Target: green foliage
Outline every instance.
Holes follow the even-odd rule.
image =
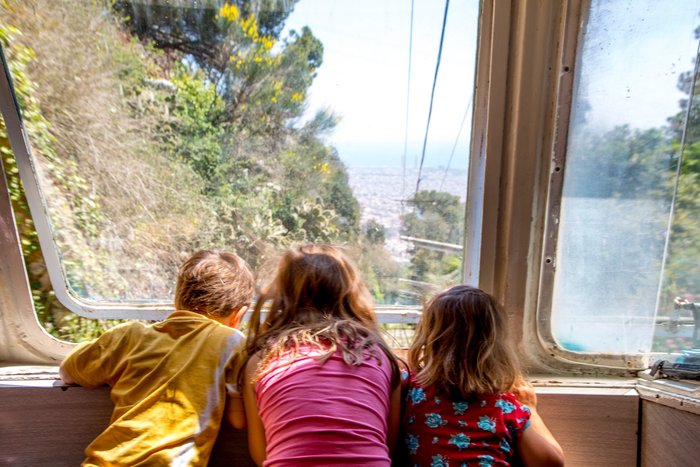
[[[409,201],[409,205],[414,207],[413,211],[403,215],[402,220],[401,234],[407,236],[443,243],[460,245],[463,241],[464,231],[464,217],[465,207],[458,197],[444,192],[423,190],[415,194]],[[410,269],[411,279],[419,283],[424,283],[428,289],[441,288],[448,284],[458,282],[461,268],[461,254],[449,253],[439,249],[430,249],[420,245],[415,245],[411,252]]]
[[[12,75],[15,94],[21,109],[25,127],[33,137],[33,147],[36,152],[46,156],[48,160],[47,167],[60,179],[70,186],[74,193],[72,206],[76,214],[76,219],[83,229],[95,233],[100,221],[99,206],[93,195],[85,191],[89,188],[86,180],[81,176],[75,163],[58,158],[53,149],[55,139],[50,132],[50,125],[41,112],[40,107],[35,95],[36,85],[28,78],[28,68],[37,57],[32,49],[21,44],[18,38],[21,33],[18,29],[0,23],[0,44],[5,52]],[[49,280],[39,244],[38,238],[24,193],[17,166],[7,135],[4,122],[0,116],[0,150],[23,252],[36,313],[40,321],[48,331],[56,337],[71,340],[74,336],[74,328],[91,328],[98,332],[97,324],[71,314],[70,327],[56,322],[55,313],[64,314],[68,311],[57,301]],[[8,8],[8,4],[2,4],[1,8]]]
[[[173,146],[173,155],[182,159],[205,181],[204,195],[214,195],[224,183],[221,167],[222,163],[221,158],[225,127],[217,124],[224,109],[224,103],[212,83],[206,81],[202,71],[192,71],[182,64],[176,64],[172,72],[170,81],[175,85],[175,92],[168,97],[172,110],[173,118],[166,123],[169,141]]]
[[[324,135],[335,127],[337,117],[325,110],[301,125],[307,93],[323,60],[323,46],[307,27],[280,40],[283,23],[295,3],[272,0],[224,2],[209,0],[203,10],[173,7],[163,3],[111,1],[114,17],[105,14],[103,1],[67,0],[47,7],[46,0],[2,2],[1,37],[9,58],[38,166],[46,169],[42,184],[70,288],[77,294],[93,299],[140,299],[168,294],[183,253],[202,247],[217,247],[235,250],[257,268],[279,248],[304,241],[355,244],[376,298],[393,304],[399,268],[379,241],[370,244],[359,232],[360,208],[350,189],[347,172],[335,149],[324,142]],[[6,135],[0,131],[0,149],[7,170],[37,311],[43,324],[54,336],[75,340],[95,337],[114,322],[85,320],[70,313],[58,303],[51,288]]]
[[[601,198],[668,198],[667,186],[675,171],[676,161],[674,152],[667,133],[663,129],[633,130],[624,124],[604,133],[590,132],[575,135],[572,139],[573,143],[570,150],[581,157],[567,162],[567,178],[566,195],[574,197]]]
[[[367,222],[365,229],[365,236],[370,244],[384,244],[386,235],[385,231],[385,227],[380,223],[373,219],[372,219]]]
[[[446,243],[461,244],[464,233],[463,221],[464,215],[464,205],[457,196],[433,190],[424,190],[419,192],[408,201],[408,205],[415,208],[412,212],[405,214],[402,218],[402,235],[406,235]]]

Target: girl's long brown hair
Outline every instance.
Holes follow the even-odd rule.
[[[408,354],[409,365],[416,374],[418,383],[425,386],[434,385],[438,391],[454,398],[466,398],[473,393],[482,394],[498,393],[509,390],[520,373],[517,356],[507,336],[507,319],[493,297],[478,288],[460,285],[439,293],[426,306]]]
[[[328,245],[308,245],[287,250],[280,260],[274,279],[260,294],[248,325],[245,360],[259,352],[261,359],[260,370],[283,354],[289,354],[292,359],[298,354],[302,345],[322,350],[319,360],[324,361],[340,349],[345,362],[350,365],[360,365],[368,352],[372,356],[378,347],[386,354],[392,366],[394,384],[398,384],[399,369],[394,356],[382,338],[370,295],[363,282],[355,265],[339,248]],[[265,322],[260,321],[262,309],[269,302],[269,310]]]

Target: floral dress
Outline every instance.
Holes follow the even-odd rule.
[[[511,465],[515,456],[515,444],[524,429],[529,426],[530,412],[528,407],[522,404],[510,393],[480,395],[476,393],[465,400],[452,400],[435,393],[434,387],[423,387],[410,380],[406,397],[403,426],[409,466],[448,467],[475,466],[482,467]]]

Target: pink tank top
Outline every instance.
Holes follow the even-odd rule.
[[[386,442],[391,390],[391,367],[386,355],[378,348],[375,357],[368,356],[360,366],[349,366],[338,352],[322,364],[315,359],[320,352],[307,350],[293,362],[281,359],[271,365],[267,372],[257,383],[256,394],[260,415],[264,426],[267,446],[267,457],[263,466],[321,465],[356,465],[389,467],[391,463]]]

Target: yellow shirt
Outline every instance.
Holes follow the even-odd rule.
[[[64,369],[81,386],[96,387],[106,384],[111,387],[111,398],[115,406],[108,428],[86,448],[86,459],[82,465],[115,466],[172,466],[206,466],[221,424],[227,393],[236,392],[234,368],[237,347],[242,341],[242,333],[196,313],[177,310],[164,321],[154,324],[126,323],[109,330],[96,340],[79,344],[64,361]]]

